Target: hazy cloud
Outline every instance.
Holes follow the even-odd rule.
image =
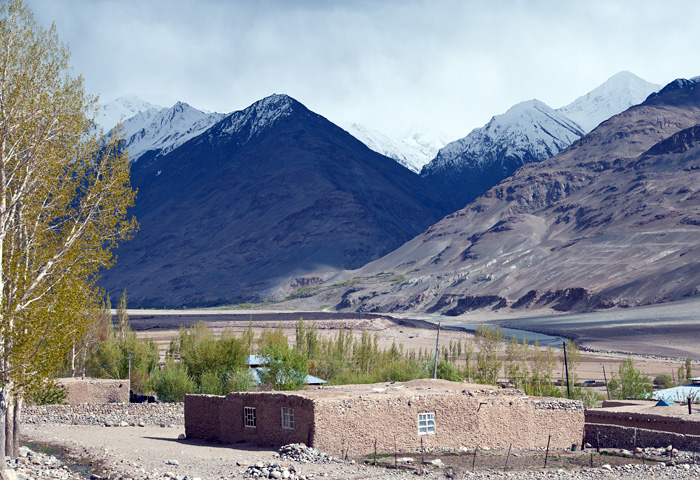
[[[56,23],[61,38],[71,46],[75,71],[83,75],[89,90],[107,101],[126,94],[136,94],[153,103],[167,105],[181,99],[198,108],[221,111],[240,109],[271,93],[287,93],[336,123],[360,122],[394,136],[402,136],[418,125],[434,126],[456,139],[522,100],[537,98],[556,108],[572,101],[623,69],[654,83],[665,83],[675,78],[700,75],[695,46],[700,43],[696,19],[700,17],[700,3],[685,1],[593,1],[585,2],[533,1],[343,1],[105,0],[26,0],[41,24]]]

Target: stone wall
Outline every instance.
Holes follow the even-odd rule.
[[[681,450],[700,451],[700,435],[688,435],[624,426],[586,423],[585,428],[585,441],[594,447],[607,448],[619,448],[631,450],[637,447],[647,448],[648,447],[663,448],[670,445]]]
[[[183,403],[154,403],[146,404],[113,403],[107,404],[53,405],[25,405],[22,410],[21,421],[26,424],[55,425],[68,425],[115,426],[125,422],[129,424],[138,424],[167,426],[174,425],[182,425],[184,421],[184,412]]]
[[[658,414],[653,414],[645,412],[641,413],[626,411],[621,412],[615,411],[609,411],[601,409],[588,409],[585,414],[585,419],[587,424],[603,424],[612,425],[681,434],[696,435],[700,433],[700,416],[694,415],[679,415],[675,416]],[[671,407],[659,407],[669,409]]]
[[[61,378],[56,381],[65,387],[68,392],[66,403],[70,405],[77,405],[83,403],[103,404],[104,403],[129,403],[129,397],[130,385],[128,380],[99,379],[89,378]]]

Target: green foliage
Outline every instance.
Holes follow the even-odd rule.
[[[462,376],[458,369],[452,364],[448,362],[444,361],[440,361],[437,366],[436,373],[437,378],[450,381],[459,382],[463,380]]]
[[[261,371],[260,375],[262,383],[269,386],[274,390],[296,390],[305,388],[307,384],[308,362],[307,357],[300,351],[281,344],[271,344],[262,348],[259,353],[264,359],[265,368]]]
[[[654,378],[653,383],[654,386],[660,389],[664,389],[674,387],[675,383],[670,375],[664,374],[659,374]]]
[[[183,402],[186,394],[195,391],[196,385],[187,372],[187,368],[181,363],[177,363],[170,359],[168,359],[163,369],[157,372],[153,375],[152,382],[153,388],[159,398],[165,402]]]
[[[64,386],[59,384],[54,378],[47,378],[37,387],[31,391],[29,402],[35,405],[52,405],[56,404],[60,405],[64,404],[68,394],[68,392]]]
[[[406,277],[405,276],[401,274],[397,274],[390,278],[392,285],[397,285],[406,281]]]
[[[181,328],[177,338],[170,344],[169,355],[173,357],[178,356],[187,373],[197,387],[197,392],[202,393],[223,395],[228,393],[228,383],[232,373],[246,366],[246,359],[249,351],[248,342],[252,342],[252,338],[246,338],[246,334],[240,338],[235,337],[230,331],[224,331],[219,338],[216,338],[205,322],[199,322],[189,329]]]
[[[342,282],[338,282],[331,285],[332,288],[341,287],[345,287],[354,285],[362,282],[362,280],[358,278],[353,278]]]
[[[37,25],[30,10],[19,0],[7,0],[0,3],[0,153],[2,168],[0,179],[0,256],[0,330],[2,334],[1,352],[4,370],[3,395],[20,398],[44,378],[57,371],[69,355],[77,360],[82,338],[89,329],[93,312],[97,310],[98,289],[94,286],[101,270],[114,264],[112,252],[119,243],[131,237],[138,226],[134,220],[127,220],[127,209],[133,205],[135,194],[129,184],[129,159],[121,147],[119,138],[103,139],[101,131],[95,129],[93,120],[97,111],[96,99],[86,94],[81,77],[72,76],[69,50],[58,38],[55,27],[47,29]]]
[[[499,356],[499,348],[505,337],[503,333],[498,326],[487,326],[482,324],[477,329],[475,333],[475,339],[478,349],[477,353],[476,378],[478,382],[488,384],[498,384],[498,374],[501,368],[502,363]]]
[[[648,376],[644,374],[634,366],[634,362],[631,356],[628,356],[619,367],[617,378],[613,372],[612,378],[618,383],[611,385],[612,381],[607,384],[612,397],[619,399],[643,399],[648,398],[652,388],[652,383]]]

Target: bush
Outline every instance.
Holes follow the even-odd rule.
[[[48,378],[40,386],[31,393],[30,399],[30,403],[37,405],[50,405],[54,404],[63,405],[67,397],[68,393],[67,389],[62,385],[58,384],[55,378]]]
[[[154,390],[159,398],[165,402],[180,402],[184,401],[185,394],[195,391],[196,386],[195,382],[189,377],[186,367],[180,363],[176,363],[169,359],[162,370],[154,374],[152,380]]]
[[[664,389],[669,388],[675,386],[673,379],[670,375],[664,374],[659,374],[654,378],[653,382],[654,386],[660,389]]]

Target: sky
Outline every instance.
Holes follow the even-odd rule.
[[[103,103],[132,93],[156,105],[169,106],[180,100],[200,109],[223,112],[240,110],[273,93],[287,94],[340,126],[357,122],[400,140],[416,131],[441,134],[449,139],[458,139],[519,102],[536,98],[557,109],[593,89],[618,72],[627,70],[650,82],[659,84],[700,75],[700,27],[700,1],[596,0],[579,1],[503,0],[343,0],[25,0],[42,26],[56,25],[60,39],[71,47],[73,73],[83,75],[87,92],[99,96]]]

